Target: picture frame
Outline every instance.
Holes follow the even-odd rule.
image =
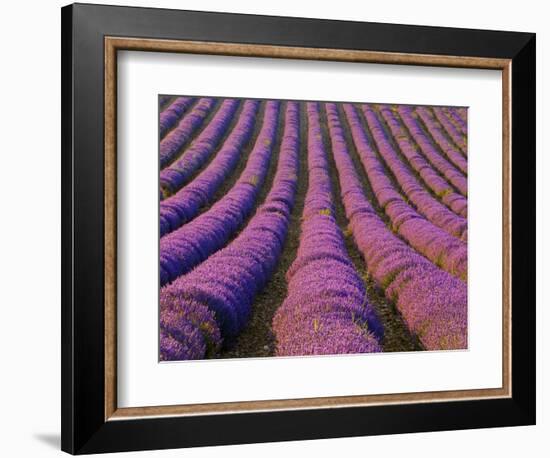
[[[509,32],[295,18],[79,4],[62,8],[62,425],[62,450],[75,454],[342,437],[535,424],[535,49],[536,35],[529,33]],[[120,408],[117,404],[117,159],[117,53],[122,50],[324,61],[358,62],[394,65],[496,69],[502,72],[503,235],[502,260],[502,354],[503,382],[500,388],[355,396]]]

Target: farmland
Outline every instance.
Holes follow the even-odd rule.
[[[467,349],[467,156],[467,113],[466,108],[376,104],[167,96],[159,97],[160,295],[160,359],[164,361],[218,358],[325,355],[356,353]]]

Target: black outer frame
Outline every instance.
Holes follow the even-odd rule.
[[[62,450],[74,454],[356,436],[535,424],[536,359],[535,330],[535,34],[525,33],[339,21],[80,4],[62,7],[62,388]],[[512,59],[512,336],[512,398],[506,399],[444,402],[307,410],[104,421],[104,45],[104,38],[114,36],[242,43]]]

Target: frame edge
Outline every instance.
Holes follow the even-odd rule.
[[[72,108],[73,102],[73,5],[61,7],[61,181],[61,213],[62,217],[61,228],[61,343],[61,450],[70,453],[75,453],[74,432],[74,412],[73,321],[73,205],[73,112]]]
[[[511,70],[512,104],[511,140],[512,144],[512,209],[512,228],[515,221],[517,229],[512,231],[511,244],[516,249],[512,253],[512,284],[516,286],[512,290],[512,311],[527,307],[532,313],[512,314],[512,335],[520,335],[521,339],[516,338],[512,348],[513,383],[512,390],[512,398],[523,416],[526,425],[536,425],[536,232],[536,34],[533,33],[514,57]],[[521,195],[517,192],[521,187]]]
[[[314,437],[309,426],[299,438],[287,426],[269,436],[266,431],[258,433],[252,440],[243,432],[234,431],[235,436],[228,435],[230,431],[224,432],[221,437],[207,444],[203,433],[195,437],[184,435],[177,439],[173,438],[177,423],[174,418],[145,420],[131,427],[124,421],[103,423],[90,435],[90,430],[75,423],[78,402],[83,393],[75,393],[75,354],[75,342],[84,338],[81,334],[75,341],[73,276],[74,209],[75,193],[73,182],[75,119],[73,110],[75,82],[74,59],[75,36],[74,21],[74,6],[70,5],[62,9],[62,243],[62,450],[71,453],[84,453],[158,448],[155,439],[146,433],[144,437],[138,437],[140,432],[159,433],[161,426],[166,427],[171,424],[173,429],[166,439],[166,445],[160,448],[205,445],[217,445],[234,443],[255,442],[320,438],[325,437],[345,437],[368,434],[387,434],[376,425],[368,432],[356,425],[351,425],[348,432],[339,432],[342,427],[329,435],[321,430]],[[522,376],[524,389],[532,392],[522,394],[516,379],[513,387],[513,397],[505,403],[508,418],[501,418],[497,426],[535,424],[535,354],[523,361],[523,352],[534,346],[534,316],[524,317],[518,327],[513,321],[513,329],[528,337],[513,353],[514,369],[526,368],[527,372]],[[534,82],[534,76],[530,79],[529,72],[534,73],[534,34],[514,57],[512,85],[521,87],[520,82]],[[516,267],[521,269],[525,263],[529,264],[525,273],[516,274],[529,284],[528,274],[534,273],[534,264],[527,262],[532,254],[528,237],[533,235],[529,226],[529,234],[517,235],[517,231],[511,236],[521,242],[515,246],[525,247],[529,254]],[[514,151],[518,151],[518,136],[526,140],[527,136],[534,133],[534,126],[528,126],[517,131],[512,123]],[[533,90],[523,105],[524,113],[533,115],[536,97]],[[407,432],[422,431],[427,425],[412,426],[398,425],[394,432]],[[464,429],[466,426],[456,426],[455,421],[448,418],[448,422],[433,430],[454,429]],[[534,174],[534,156],[522,165],[529,177]],[[343,411],[352,412],[346,415],[360,417],[361,408],[343,409],[336,417],[346,418]],[[254,424],[256,420],[265,421],[265,414],[253,414],[242,422]],[[523,211],[531,225],[532,219],[531,202],[528,210]],[[319,418],[322,412],[318,414],[299,414],[300,418]],[[515,120],[522,111],[514,105],[512,108]],[[77,5],[76,11],[86,12],[87,5]],[[208,417],[199,418],[194,423],[204,425]],[[534,186],[534,179],[528,190],[530,196]],[[443,403],[433,409],[439,411],[444,407]],[[285,418],[285,415],[268,414],[278,418]],[[525,66],[518,76],[520,63]],[[526,202],[519,200],[519,209]],[[493,405],[505,406],[502,401]],[[516,154],[514,163],[521,157]],[[521,183],[528,182],[524,176]],[[83,432],[88,436],[82,439]],[[101,31],[93,29],[94,34]],[[483,420],[477,419],[476,425]],[[322,425],[318,419],[315,423]],[[135,442],[130,441],[133,435]],[[534,143],[534,137],[529,140]]]

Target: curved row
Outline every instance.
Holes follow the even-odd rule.
[[[214,194],[231,171],[235,168],[244,147],[249,141],[253,132],[259,105],[259,101],[253,100],[247,100],[235,126],[210,164],[193,180],[173,195],[163,200],[160,204],[160,237],[176,229],[196,216],[201,208],[211,200]],[[265,114],[264,124],[277,123],[278,113],[278,106],[268,105],[270,107]]]
[[[429,136],[420,125],[415,117],[417,115],[413,113],[413,108],[406,106],[398,106],[397,111],[399,115],[414,141],[418,144],[422,152],[435,168],[440,173],[465,197],[467,196],[467,181],[466,177],[447,161],[439,152],[431,140]]]
[[[264,202],[239,236],[225,248],[219,251],[187,275],[181,277],[161,290],[161,333],[160,344],[161,360],[199,359],[214,355],[221,347],[222,339],[231,341],[248,322],[254,298],[271,276],[280,255],[286,237],[297,188],[299,157],[299,105],[293,101],[287,104],[285,125],[278,164],[272,188]]]
[[[265,129],[258,137],[251,152],[245,168],[238,180],[228,193],[208,210],[187,224],[161,238],[160,243],[160,278],[161,286],[184,274],[215,252],[222,248],[244,222],[248,215],[253,211],[258,193],[266,177],[276,137],[276,125],[271,125],[269,129]],[[279,107],[280,103],[276,101],[269,101],[268,104]]]
[[[195,98],[191,97],[179,97],[160,113],[159,126],[160,124],[160,135],[161,139],[165,136],[168,131],[176,124],[181,117],[192,105],[195,101]]]
[[[376,112],[372,109],[370,118],[374,120],[375,126],[372,130],[375,135],[379,151],[385,162],[395,177],[397,182],[409,200],[413,203],[417,210],[431,222],[448,233],[459,238],[463,239],[467,232],[467,221],[451,211],[427,191],[417,179],[407,164],[400,159],[397,152],[387,137]],[[397,120],[393,117],[390,109],[386,106],[379,107],[380,113],[388,126],[393,137],[398,143],[399,147],[412,148],[403,130]]]
[[[466,122],[459,116],[455,108],[451,107],[447,107],[443,109],[448,118],[453,124],[458,131],[467,138],[468,131]],[[467,150],[464,150],[465,153],[467,157]]]
[[[380,115],[388,127],[391,134],[397,145],[397,150],[388,140],[384,141],[384,148],[378,150],[409,200],[416,206],[417,210],[438,227],[457,237],[462,238],[467,231],[468,223],[466,219],[445,206],[442,198],[436,199],[424,186],[411,169],[412,165],[408,157],[414,158],[419,156],[409,138],[408,134],[388,105],[379,105],[377,109],[373,109],[374,116],[380,121]],[[461,195],[456,193],[447,185],[442,193],[449,203],[462,212],[467,212],[467,200]],[[424,158],[423,166],[428,167],[431,173],[437,175]],[[406,159],[400,160],[399,151]]]
[[[465,174],[467,174],[467,162],[463,155],[447,137],[447,135],[439,122],[434,117],[430,110],[424,107],[417,107],[416,112],[426,127],[428,131],[441,150],[442,150],[448,159]]]
[[[365,260],[369,274],[373,277],[380,287],[384,288],[386,297],[395,302],[410,330],[417,335],[424,347],[429,350],[462,349],[467,348],[467,288],[465,283],[439,268],[418,253],[389,230],[369,202],[365,195],[345,142],[338,130],[333,127],[330,134],[333,139],[333,151],[341,188],[341,195],[351,231],[355,241]]]
[[[454,237],[428,221],[406,203],[400,193],[395,190],[367,136],[353,106],[345,103],[345,109],[350,125],[351,134],[362,163],[367,174],[375,195],[379,203],[392,223],[393,229],[409,242],[412,247],[445,270],[463,279],[467,278],[467,247],[464,242]],[[363,111],[374,138],[376,144],[379,150],[383,150],[386,146],[385,138],[374,112],[367,106],[363,106]]]
[[[381,337],[382,328],[371,305],[366,299],[365,287],[347,254],[341,232],[335,220],[330,179],[328,172],[328,164],[319,121],[318,103],[307,103],[308,126],[308,163],[309,183],[302,220],[300,242],[296,258],[287,273],[288,295],[275,314],[273,321],[273,329],[276,339],[276,352],[277,356],[358,353],[382,351],[377,339]]]
[[[160,172],[160,186],[165,198],[175,192],[182,186],[187,183],[192,176],[211,156],[215,152],[217,147],[221,140],[228,130],[232,122],[234,116],[241,102],[235,99],[228,99],[223,101],[219,109],[209,123],[201,132],[174,162]]]
[[[466,107],[449,107],[449,111],[455,113],[462,122],[462,126],[464,127],[464,133],[467,133],[467,116],[468,116]]]
[[[222,344],[222,337],[216,321],[214,312],[200,302],[189,300],[185,301],[184,306],[179,305],[182,301],[177,298],[164,297],[161,289],[160,324],[160,361],[192,360],[215,356]]]
[[[191,140],[193,136],[203,124],[205,119],[216,104],[215,99],[209,98],[203,98],[198,102],[188,114],[181,119],[177,126],[172,130],[161,140],[160,147],[160,168],[162,169],[174,160],[180,152]]]
[[[434,115],[436,119],[443,127],[445,131],[450,138],[459,149],[460,153],[462,153],[467,159],[467,148],[466,135],[461,132],[451,120],[446,113],[443,108],[439,107],[433,107],[432,110]]]
[[[386,105],[380,105],[380,112],[388,125],[401,152],[406,159],[409,165],[415,170],[425,183],[436,195],[442,202],[456,214],[467,219],[467,199],[459,193],[455,192],[445,179],[440,176],[432,167],[430,163],[418,152],[418,148],[414,143],[408,131],[404,128],[395,112]]]

